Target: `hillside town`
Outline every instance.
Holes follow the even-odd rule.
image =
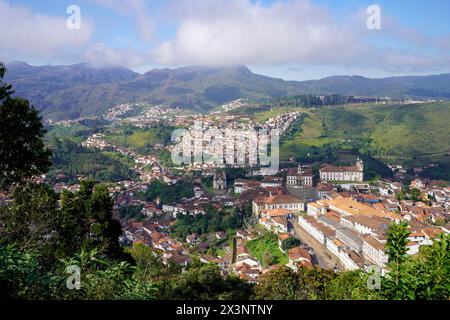
[[[117,151],[133,156],[136,163],[135,170],[140,173],[140,181],[120,182],[117,187],[111,187],[110,192],[115,200],[114,208],[116,218],[121,221],[124,232],[121,241],[125,244],[141,243],[152,248],[165,264],[171,263],[185,268],[197,258],[204,263],[213,263],[220,267],[224,275],[232,273],[255,284],[262,274],[280,266],[280,264],[264,264],[261,257],[253,256],[247,245],[269,234],[276,236],[277,249],[286,257],[285,265],[293,269],[319,267],[342,271],[359,269],[369,271],[375,267],[383,274],[388,272],[385,248],[388,226],[394,222],[406,221],[410,229],[408,254],[413,255],[418,253],[420,247],[430,245],[440,233],[450,233],[449,215],[450,211],[450,188],[441,182],[416,179],[411,182],[410,190],[419,190],[418,198],[414,200],[401,200],[397,195],[405,190],[401,184],[389,181],[380,181],[375,184],[366,184],[354,175],[362,172],[363,163],[361,159],[357,160],[355,166],[336,167],[325,165],[319,170],[322,179],[315,184],[312,168],[305,165],[283,169],[279,176],[268,176],[258,180],[251,176],[244,179],[235,179],[232,184],[227,184],[226,172],[218,170],[212,176],[212,190],[206,189],[199,178],[194,182],[192,198],[184,198],[175,203],[163,203],[158,198],[154,201],[143,200],[136,195],[145,192],[152,181],[162,180],[173,185],[182,180],[174,176],[168,176],[154,158],[141,156],[117,146]],[[207,205],[213,205],[220,212],[229,208],[243,208],[251,202],[251,215],[245,228],[234,230],[221,230],[208,234],[190,234],[181,239],[171,235],[171,229],[179,217],[205,215]],[[127,218],[120,215],[120,209],[136,205],[141,209],[139,218]],[[112,147],[98,136],[92,136],[85,142],[86,146],[99,148]],[[281,244],[289,238],[299,239],[299,245],[285,250]],[[152,166],[152,173],[144,173],[141,168],[146,165]],[[347,177],[348,181],[342,180],[342,176]]]
[[[236,179],[230,187],[224,183],[226,177],[222,171],[214,175],[214,189],[212,193],[202,189],[201,183],[194,187],[194,197],[175,203],[142,202],[133,198],[133,188],[116,197],[116,208],[125,205],[142,204],[142,212],[146,217],[144,221],[122,220],[125,231],[124,241],[143,243],[155,249],[166,260],[174,261],[183,266],[188,265],[197,254],[202,262],[217,264],[225,275],[231,272],[252,282],[257,282],[260,275],[280,265],[263,265],[261,260],[251,254],[246,244],[259,238],[267,232],[276,235],[279,248],[287,258],[286,265],[294,269],[316,265],[341,271],[361,269],[369,272],[375,265],[383,274],[388,272],[385,248],[388,226],[394,222],[407,221],[410,228],[408,254],[415,255],[421,246],[430,245],[440,233],[450,233],[449,215],[450,211],[450,187],[438,187],[439,182],[417,179],[412,182],[410,188],[420,190],[418,201],[400,200],[395,196],[403,189],[397,182],[381,181],[376,185],[366,185],[362,183],[349,181],[341,184],[332,184],[326,179],[316,184],[310,183],[311,169],[299,164],[299,168],[287,168],[285,178],[267,177],[260,181],[252,179]],[[251,201],[253,223],[228,235],[226,230],[206,235],[190,234],[185,239],[177,240],[170,236],[170,227],[180,215],[199,215],[206,214],[201,205],[212,204],[218,208],[242,207]],[[301,244],[284,252],[282,242],[290,238],[297,238]],[[342,167],[337,173],[351,176],[355,167]],[[217,245],[223,253],[214,255],[207,250]],[[359,159],[356,166],[364,164]],[[157,217],[169,217],[167,221]],[[225,191],[234,190],[233,195]],[[298,183],[293,183],[295,175]],[[329,174],[329,167],[324,166]]]
[[[429,246],[440,233],[450,234],[450,186],[444,181],[432,181],[417,177],[408,186],[400,182],[406,171],[400,166],[390,166],[395,173],[393,179],[365,180],[366,165],[361,157],[356,157],[351,164],[316,164],[291,162],[283,164],[275,174],[266,174],[258,162],[258,153],[252,156],[251,150],[257,151],[260,142],[267,143],[271,138],[270,133],[276,131],[282,139],[302,117],[302,112],[291,112],[278,115],[259,123],[250,118],[213,113],[194,118],[163,107],[125,104],[116,106],[108,111],[106,119],[114,123],[126,123],[139,128],[173,125],[189,128],[184,132],[190,139],[175,140],[168,143],[154,143],[150,152],[141,153],[111,139],[108,131],[92,133],[81,143],[82,147],[103,152],[113,152],[130,160],[130,168],[136,175],[136,179],[107,184],[110,195],[114,200],[113,217],[120,221],[123,231],[120,241],[124,245],[142,244],[151,248],[153,253],[166,265],[183,269],[197,261],[218,266],[224,276],[233,274],[252,283],[258,283],[261,275],[285,265],[293,270],[317,267],[341,272],[350,270],[377,271],[383,275],[389,272],[386,249],[387,231],[392,223],[407,222],[409,227],[408,255],[416,255],[422,246]],[[173,154],[175,149],[188,151],[188,157],[194,162],[167,167],[161,161],[157,153],[163,150]],[[228,225],[221,223],[206,231],[195,227],[195,223],[205,217],[212,220],[215,216],[232,217],[234,222]],[[58,176],[53,186],[56,193],[65,190],[76,192],[81,185],[60,182]],[[215,134],[224,139],[222,148],[211,147],[211,128],[217,129]],[[218,152],[222,161],[204,161]],[[270,135],[252,134],[256,128],[266,130]],[[239,108],[241,100],[231,104],[229,108]],[[46,182],[46,176],[34,179],[40,183]],[[184,223],[187,229],[181,233],[179,225]],[[8,194],[0,194],[1,199],[8,201]],[[200,158],[195,150],[192,146],[199,146]],[[73,123],[58,124],[69,128]]]
[[[110,150],[130,159],[134,164],[131,168],[139,179],[110,184],[108,189],[114,200],[114,217],[120,221],[123,229],[121,244],[128,245],[139,243],[149,247],[166,264],[184,268],[196,261],[218,265],[223,275],[234,274],[252,283],[257,283],[262,275],[283,265],[293,269],[318,267],[335,271],[360,270],[369,272],[375,268],[382,274],[389,272],[387,254],[385,249],[388,228],[391,224],[405,221],[409,224],[408,255],[416,255],[421,246],[429,246],[440,233],[450,233],[450,186],[445,182],[415,178],[408,187],[400,183],[397,176],[392,180],[365,181],[365,162],[358,156],[351,165],[322,164],[318,167],[303,163],[284,165],[276,175],[264,175],[263,171],[255,171],[257,164],[246,151],[249,147],[246,132],[257,127],[286,133],[302,114],[295,111],[271,118],[262,124],[241,117],[209,115],[201,117],[202,127],[195,129],[194,119],[182,116],[167,116],[164,109],[157,107],[145,110],[145,119],[133,116],[131,124],[142,123],[136,127],[176,121],[191,129],[189,145],[207,146],[209,141],[205,133],[211,127],[243,133],[224,141],[225,151],[229,144],[234,152],[230,163],[201,162],[169,168],[164,167],[156,154],[142,154],[110,140],[106,133],[94,133],[81,143],[87,149]],[[239,222],[238,227],[225,228],[210,232],[182,234],[174,233],[179,220],[189,216],[193,219],[210,214],[211,209],[219,215],[237,214]],[[164,200],[163,194],[153,197],[145,196],[157,183],[162,183],[169,189],[183,186],[191,196],[179,197],[174,201]],[[126,104],[112,108],[107,115],[111,121],[118,121],[134,110],[132,106]],[[65,190],[76,192],[80,185],[55,182],[54,189],[58,192]],[[167,145],[153,144],[154,151],[162,150],[173,151],[179,141]],[[245,169],[243,175],[231,178],[227,174],[227,167],[236,170]],[[398,176],[404,173],[401,166],[391,166]],[[186,178],[196,172],[201,174],[194,178]],[[36,181],[45,182],[45,175]],[[245,157],[238,163],[240,153]],[[7,201],[8,194],[0,194]],[[195,157],[194,151],[188,157]]]

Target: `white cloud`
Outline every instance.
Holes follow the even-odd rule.
[[[84,57],[87,62],[96,67],[122,66],[130,68],[138,67],[144,65],[149,59],[149,55],[144,53],[139,52],[130,48],[111,48],[102,43],[99,43],[88,49]]]
[[[213,2],[201,0],[201,1],[183,1],[177,4],[176,11],[181,20],[175,39],[164,43],[154,50],[154,57],[162,64],[219,64],[298,63],[306,62],[313,63],[323,63],[336,62],[345,63],[361,56],[367,49],[358,39],[352,29],[334,21],[327,9],[314,5],[308,0],[299,0],[287,2],[278,2],[270,6],[264,6],[258,3],[254,4],[247,0],[217,0]]]
[[[55,17],[38,14],[33,13],[30,9],[23,7],[10,5],[7,1],[0,0],[0,59],[9,60],[25,56],[29,59],[47,59],[57,56],[61,51],[76,48],[80,48],[88,42],[91,36],[93,27],[86,19],[82,20],[81,30],[69,30],[66,26],[66,20],[68,16]]]
[[[79,62],[82,58],[96,67],[118,65],[134,68],[155,64],[171,66],[198,64],[241,64],[265,66],[296,65],[314,67],[330,70],[337,67],[345,71],[371,69],[385,70],[391,72],[430,72],[449,65],[450,34],[434,37],[399,23],[394,17],[390,17],[382,9],[382,31],[369,31],[366,27],[367,14],[365,8],[349,14],[346,20],[337,21],[330,8],[319,5],[312,0],[291,0],[279,1],[269,5],[249,0],[174,0],[159,7],[151,7],[147,0],[93,0],[99,5],[114,11],[133,20],[143,41],[135,43],[133,38],[115,38],[115,44],[124,48],[113,48],[103,39],[92,40],[93,24],[86,17],[82,7],[82,30],[67,30],[65,11],[58,17],[37,14],[25,7],[10,5],[6,0],[0,0],[0,30],[7,30],[0,33],[0,60],[24,59],[51,62]],[[157,38],[156,34],[166,38],[149,52],[138,51],[132,48],[147,48],[147,41]],[[169,32],[158,33],[156,19],[163,22],[159,28],[176,25],[176,33],[170,39]]]
[[[437,39],[402,24],[382,10],[382,31],[369,31],[366,26],[368,15],[365,8],[350,14],[346,20],[337,21],[330,9],[307,0],[280,1],[268,6],[248,0],[177,0],[170,11],[179,23],[175,38],[164,42],[152,51],[153,59],[162,64],[168,65],[193,64],[238,64],[267,65],[294,64],[351,67],[359,69],[376,67],[381,70],[414,71],[433,70],[449,59],[448,52],[432,53],[426,50],[447,48],[449,42],[447,36]]]

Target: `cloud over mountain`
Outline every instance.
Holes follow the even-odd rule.
[[[307,0],[302,0],[286,2],[277,2],[269,6],[265,6],[245,0],[218,0],[213,2],[209,1],[196,1],[195,5],[190,1],[181,1],[175,10],[175,14],[179,16],[180,24],[175,38],[160,45],[155,51],[155,59],[164,64],[206,64],[291,63],[344,63],[359,57],[367,50],[366,46],[361,44],[354,32],[347,26],[337,23],[327,9],[313,4]],[[344,47],[347,49],[336,54],[336,49]]]
[[[59,17],[39,14],[36,13],[26,7],[18,6],[14,6],[5,1],[0,0],[0,42],[0,59],[10,60],[19,57],[26,57],[29,59],[49,59],[75,48],[80,48],[86,45],[90,38],[93,32],[93,27],[91,22],[87,19],[83,20],[82,26],[80,30],[69,30],[66,25],[66,18],[62,16]]]
[[[381,74],[450,72],[450,34],[443,32],[434,34],[408,25],[382,6],[382,30],[368,31],[366,24],[368,14],[364,6],[349,6],[344,17],[336,8],[325,1],[303,0],[274,0],[258,2],[249,0],[169,0],[165,1],[147,0],[122,1],[118,0],[80,0],[83,22],[81,30],[69,30],[65,27],[67,16],[63,9],[59,15],[39,14],[34,6],[28,7],[15,4],[10,0],[0,0],[0,29],[9,31],[0,33],[0,60],[9,61],[19,59],[39,64],[43,63],[58,64],[63,63],[86,62],[97,67],[123,66],[143,70],[149,66],[218,65],[232,65],[241,64],[266,67],[273,66],[325,69],[339,69],[341,73],[365,74],[364,70],[375,70]]]

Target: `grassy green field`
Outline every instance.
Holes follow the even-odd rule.
[[[280,149],[280,158],[283,160],[287,160],[291,157],[296,157],[300,156],[303,158],[307,158],[309,154],[317,154],[317,150],[328,144],[333,144],[341,142],[341,139],[326,136],[325,129],[321,120],[320,117],[310,110],[304,110],[304,118],[302,122],[298,124],[297,133],[292,137],[282,142]]]
[[[81,143],[90,133],[90,129],[86,126],[78,123],[68,126],[64,126],[60,125],[51,127],[47,134],[48,137],[55,137],[59,139],[68,139],[72,141],[77,143]]]
[[[105,152],[107,151],[103,152],[104,155],[112,159],[117,160],[126,166],[130,168],[134,167],[135,163],[133,159],[130,157],[129,157],[117,152]]]
[[[402,105],[356,105],[341,107],[321,109],[317,112],[320,116],[326,129],[326,135],[332,138],[351,140],[357,137],[369,140],[371,150],[375,156],[390,158],[418,156],[423,155],[444,153],[448,152],[450,145],[450,103],[428,103],[424,104]]]
[[[388,161],[408,160],[414,157],[422,159],[426,162],[428,157],[443,156],[450,150],[450,102],[436,102],[430,103],[405,105],[399,104],[386,105],[376,104],[356,104],[341,106],[326,107],[304,110],[306,116],[295,136],[282,143],[280,150],[280,156],[282,160],[286,160],[290,157],[298,157],[307,158],[309,154],[320,153],[320,149],[328,145],[334,146],[341,149],[355,149],[365,153],[369,153],[378,158]]]
[[[273,234],[274,233],[267,232],[263,237],[253,240],[247,242],[246,246],[252,256],[259,260],[264,266],[263,259],[264,253],[268,252],[274,257],[274,261],[273,265],[280,264],[284,265],[288,263],[288,259],[287,255],[280,250],[278,246],[278,239],[277,235]]]
[[[173,128],[167,127],[154,127],[143,129],[137,128],[130,126],[122,126],[114,129],[107,133],[106,140],[110,141],[121,146],[134,150],[138,152],[145,153],[153,152],[153,146],[156,144],[163,144],[167,142],[170,138]]]
[[[146,148],[144,147],[149,146],[159,142],[160,141],[156,135],[153,131],[137,131],[129,135],[113,134],[107,136],[107,139],[123,146],[135,149]]]
[[[272,108],[272,109],[258,113],[254,115],[254,118],[257,122],[262,123],[266,122],[268,119],[277,117],[277,116],[291,112],[297,111],[301,110],[299,108],[291,107],[283,107],[281,108],[277,107]]]

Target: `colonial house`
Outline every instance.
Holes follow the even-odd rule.
[[[258,217],[261,215],[261,211],[266,210],[282,209],[286,209],[290,210],[294,212],[304,211],[305,207],[305,203],[295,196],[278,193],[277,195],[266,197],[258,198],[253,201],[252,206],[253,210],[253,214]]]
[[[363,256],[367,259],[373,262],[381,268],[385,268],[387,263],[389,259],[388,255],[385,252],[385,245],[380,242],[371,236],[367,234],[364,238],[362,250]]]
[[[378,190],[381,196],[389,196],[393,194],[394,193],[392,189],[386,184],[382,183],[380,183],[378,187]]]
[[[215,264],[222,268],[226,267],[226,265],[227,265],[225,260],[221,258],[206,254],[201,254],[200,257],[200,262],[207,264]]]
[[[278,216],[272,218],[273,224],[273,228],[276,233],[287,233],[288,231],[288,223],[285,217]]]
[[[188,235],[186,238],[186,242],[191,245],[196,245],[201,243],[201,239],[200,239],[199,235],[194,233],[195,234]]]
[[[317,191],[318,199],[321,200],[328,199],[331,194],[334,190],[334,186],[330,184],[324,183],[319,183],[317,186]]]
[[[245,230],[238,230],[236,233],[236,237],[242,239],[247,240],[251,240],[249,239],[250,237],[249,232]]]
[[[287,209],[275,209],[271,210],[263,210],[260,212],[262,217],[274,218],[275,217],[281,217],[285,218],[289,217],[292,213],[292,211]]]
[[[336,231],[327,226],[322,223],[319,223],[314,217],[310,216],[298,216],[298,224],[307,232],[318,241],[322,244],[326,244],[327,239],[332,239],[336,236]]]
[[[361,236],[355,231],[348,229],[341,228],[336,230],[336,238],[342,242],[353,250],[358,253],[362,253],[363,244],[363,240]]]
[[[309,203],[307,206],[307,214],[311,216],[313,216],[324,215],[328,210],[328,204],[320,201],[318,201],[314,203]]]
[[[223,231],[219,231],[215,233],[215,235],[218,240],[222,240],[226,238],[226,233]]]
[[[356,270],[364,268],[364,259],[358,254],[354,251],[349,249],[350,248],[341,241],[337,239],[333,239],[326,242],[326,248],[337,257],[346,270]]]
[[[264,188],[274,188],[281,187],[283,183],[283,181],[282,177],[272,176],[267,176],[261,183],[261,187]]]
[[[194,190],[194,192],[195,198],[199,199],[200,198],[204,195],[204,191],[198,186],[195,186],[193,190]]]
[[[271,229],[272,231],[272,223],[271,219],[264,217],[263,217],[258,220],[258,221],[265,229],[270,231]]]
[[[187,213],[186,209],[179,205],[169,205],[163,204],[162,207],[162,211],[166,213],[172,213],[174,218],[176,218],[178,214],[186,215]]]
[[[163,255],[162,260],[165,265],[166,265],[170,262],[175,263],[173,264],[179,265],[183,267],[186,267],[192,263],[192,259],[188,256],[183,254],[175,253],[167,253]]]
[[[410,184],[410,189],[415,189],[413,188],[421,189],[425,189],[426,187],[426,181],[425,181],[421,179],[417,178],[413,180],[412,180]]]
[[[257,261],[250,259],[246,259],[248,260],[241,261],[235,264],[234,271],[240,278],[245,280],[251,283],[257,283],[262,271],[262,269],[260,265]],[[257,264],[254,263],[257,262]]]
[[[258,181],[241,179],[236,179],[234,183],[234,193],[239,194],[243,193],[247,191],[256,189],[260,187],[261,185],[262,184]]]
[[[286,186],[289,188],[294,188],[298,187],[309,188],[313,187],[313,172],[311,167],[299,165],[298,168],[292,168],[288,169],[286,177]]]
[[[236,256],[238,260],[245,259],[250,257],[250,255],[247,248],[246,249],[245,245],[237,243],[237,249]]]
[[[327,165],[323,167],[319,170],[321,182],[336,181],[341,181],[364,182],[364,164],[362,160],[358,158],[354,166],[339,166]]]
[[[341,217],[340,222],[345,226],[351,228],[361,234],[369,234],[373,236],[378,237],[387,232],[389,226],[392,222],[388,219],[380,217],[374,216],[353,215],[351,216]]]
[[[397,220],[401,220],[401,216],[393,213],[380,211],[371,206],[355,201],[351,198],[345,198],[341,197],[332,200],[328,200],[321,201],[321,203],[328,206],[328,210],[331,210],[339,213],[344,216],[354,215],[373,216],[388,218],[388,219],[396,221]]]
[[[313,267],[312,263],[312,259],[308,251],[303,248],[299,247],[294,247],[296,248],[289,249],[288,253],[289,261],[287,265],[287,266],[295,271],[299,271],[297,270],[302,267],[307,268],[311,268]]]

